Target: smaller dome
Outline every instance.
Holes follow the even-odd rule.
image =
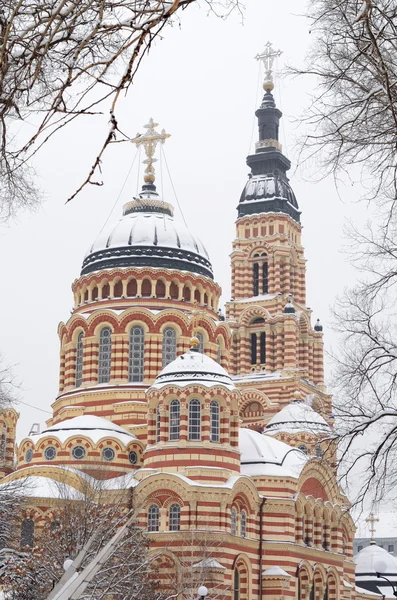
[[[384,549],[379,546],[373,541],[371,544],[363,549],[354,556],[354,560],[356,564],[356,582],[360,587],[375,593],[382,594],[386,597],[391,598],[394,596],[392,587],[383,579],[376,577],[377,570],[376,569],[377,563],[382,563],[386,566],[382,572],[395,586],[397,582],[397,559]]]
[[[224,368],[211,358],[206,355],[195,350],[190,351],[178,357],[164,368],[156,378],[152,387],[158,389],[166,385],[172,384],[184,387],[193,383],[198,383],[210,387],[217,385],[221,385],[226,386],[229,390],[236,389],[230,377]]]
[[[331,429],[323,417],[312,408],[300,400],[296,399],[282,409],[275,415],[270,420],[267,425],[265,431],[269,435],[274,435],[278,433],[294,433],[305,432],[317,435],[322,434],[328,435],[332,433]]]
[[[129,444],[132,440],[137,439],[135,435],[116,424],[104,418],[92,415],[83,415],[59,422],[41,432],[40,434],[33,434],[29,436],[35,444],[45,437],[51,436],[55,437],[62,443],[66,441],[70,437],[78,435],[88,437],[96,444],[101,439],[107,437],[112,437],[117,439],[125,445]]]
[[[239,428],[239,447],[241,454],[241,472],[249,476],[260,475],[298,476],[305,463],[308,461],[307,456],[300,450],[266,435],[246,428]]]

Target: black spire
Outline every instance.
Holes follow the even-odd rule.
[[[297,201],[286,174],[291,166],[289,159],[283,155],[279,137],[279,124],[282,113],[277,107],[272,92],[274,87],[271,70],[275,54],[269,43],[264,53],[257,57],[265,61],[267,79],[264,84],[265,93],[261,104],[255,114],[258,120],[259,136],[255,153],[247,157],[247,163],[251,170],[249,179],[242,193],[238,208],[238,216],[267,212],[282,212],[289,215],[298,222],[300,221],[300,213]]]

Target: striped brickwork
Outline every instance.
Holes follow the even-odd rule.
[[[0,410],[0,478],[10,473],[14,470],[15,460],[15,455],[16,427],[19,415],[13,408]]]

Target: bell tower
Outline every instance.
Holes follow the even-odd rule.
[[[301,238],[301,212],[287,175],[292,163],[283,153],[279,138],[279,124],[283,113],[277,108],[273,93],[273,65],[275,58],[281,54],[268,43],[264,52],[255,57],[265,63],[264,95],[260,106],[255,113],[258,120],[259,137],[253,154],[246,158],[251,171],[237,207],[236,235],[231,256],[232,278],[232,297],[226,308],[227,318],[233,331],[230,371],[234,375],[237,386],[247,392],[253,388],[259,392],[258,401],[251,400],[255,410],[251,409],[249,401],[242,413],[246,425],[261,429],[277,411],[293,400],[297,390],[304,399],[309,396],[314,399],[318,410],[327,418],[331,413],[331,401],[324,388],[322,327],[319,322],[313,329],[311,325],[311,312],[306,305],[306,263]]]

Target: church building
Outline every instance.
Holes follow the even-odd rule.
[[[376,596],[356,588],[353,555],[354,528],[348,500],[336,481],[331,397],[324,386],[323,330],[319,320],[313,325],[306,299],[306,264],[302,242],[302,216],[287,174],[291,165],[279,142],[279,125],[282,114],[275,103],[271,70],[274,54],[269,43],[260,57],[266,65],[263,100],[256,112],[259,129],[255,152],[246,158],[251,172],[238,201],[235,237],[231,255],[232,294],[223,314],[219,305],[221,290],[214,276],[210,258],[198,236],[174,218],[173,207],[155,188],[154,149],[169,136],[150,119],[144,135],[134,140],[145,148],[147,166],[141,193],[125,205],[119,222],[106,226],[90,246],[72,288],[74,304],[71,316],[59,325],[60,353],[59,391],[45,429],[22,440],[16,449],[16,468],[13,457],[17,414],[12,408],[0,416],[2,438],[0,464],[3,481],[30,477],[30,505],[24,508],[21,535],[24,543],[31,544],[46,520],[54,519],[60,499],[55,482],[63,482],[71,492],[101,481],[110,494],[123,488],[130,496],[140,526],[148,531],[152,550],[160,553],[157,573],[161,586],[168,587],[188,548],[195,557],[189,567],[208,588],[208,597],[232,600],[352,600]]]

